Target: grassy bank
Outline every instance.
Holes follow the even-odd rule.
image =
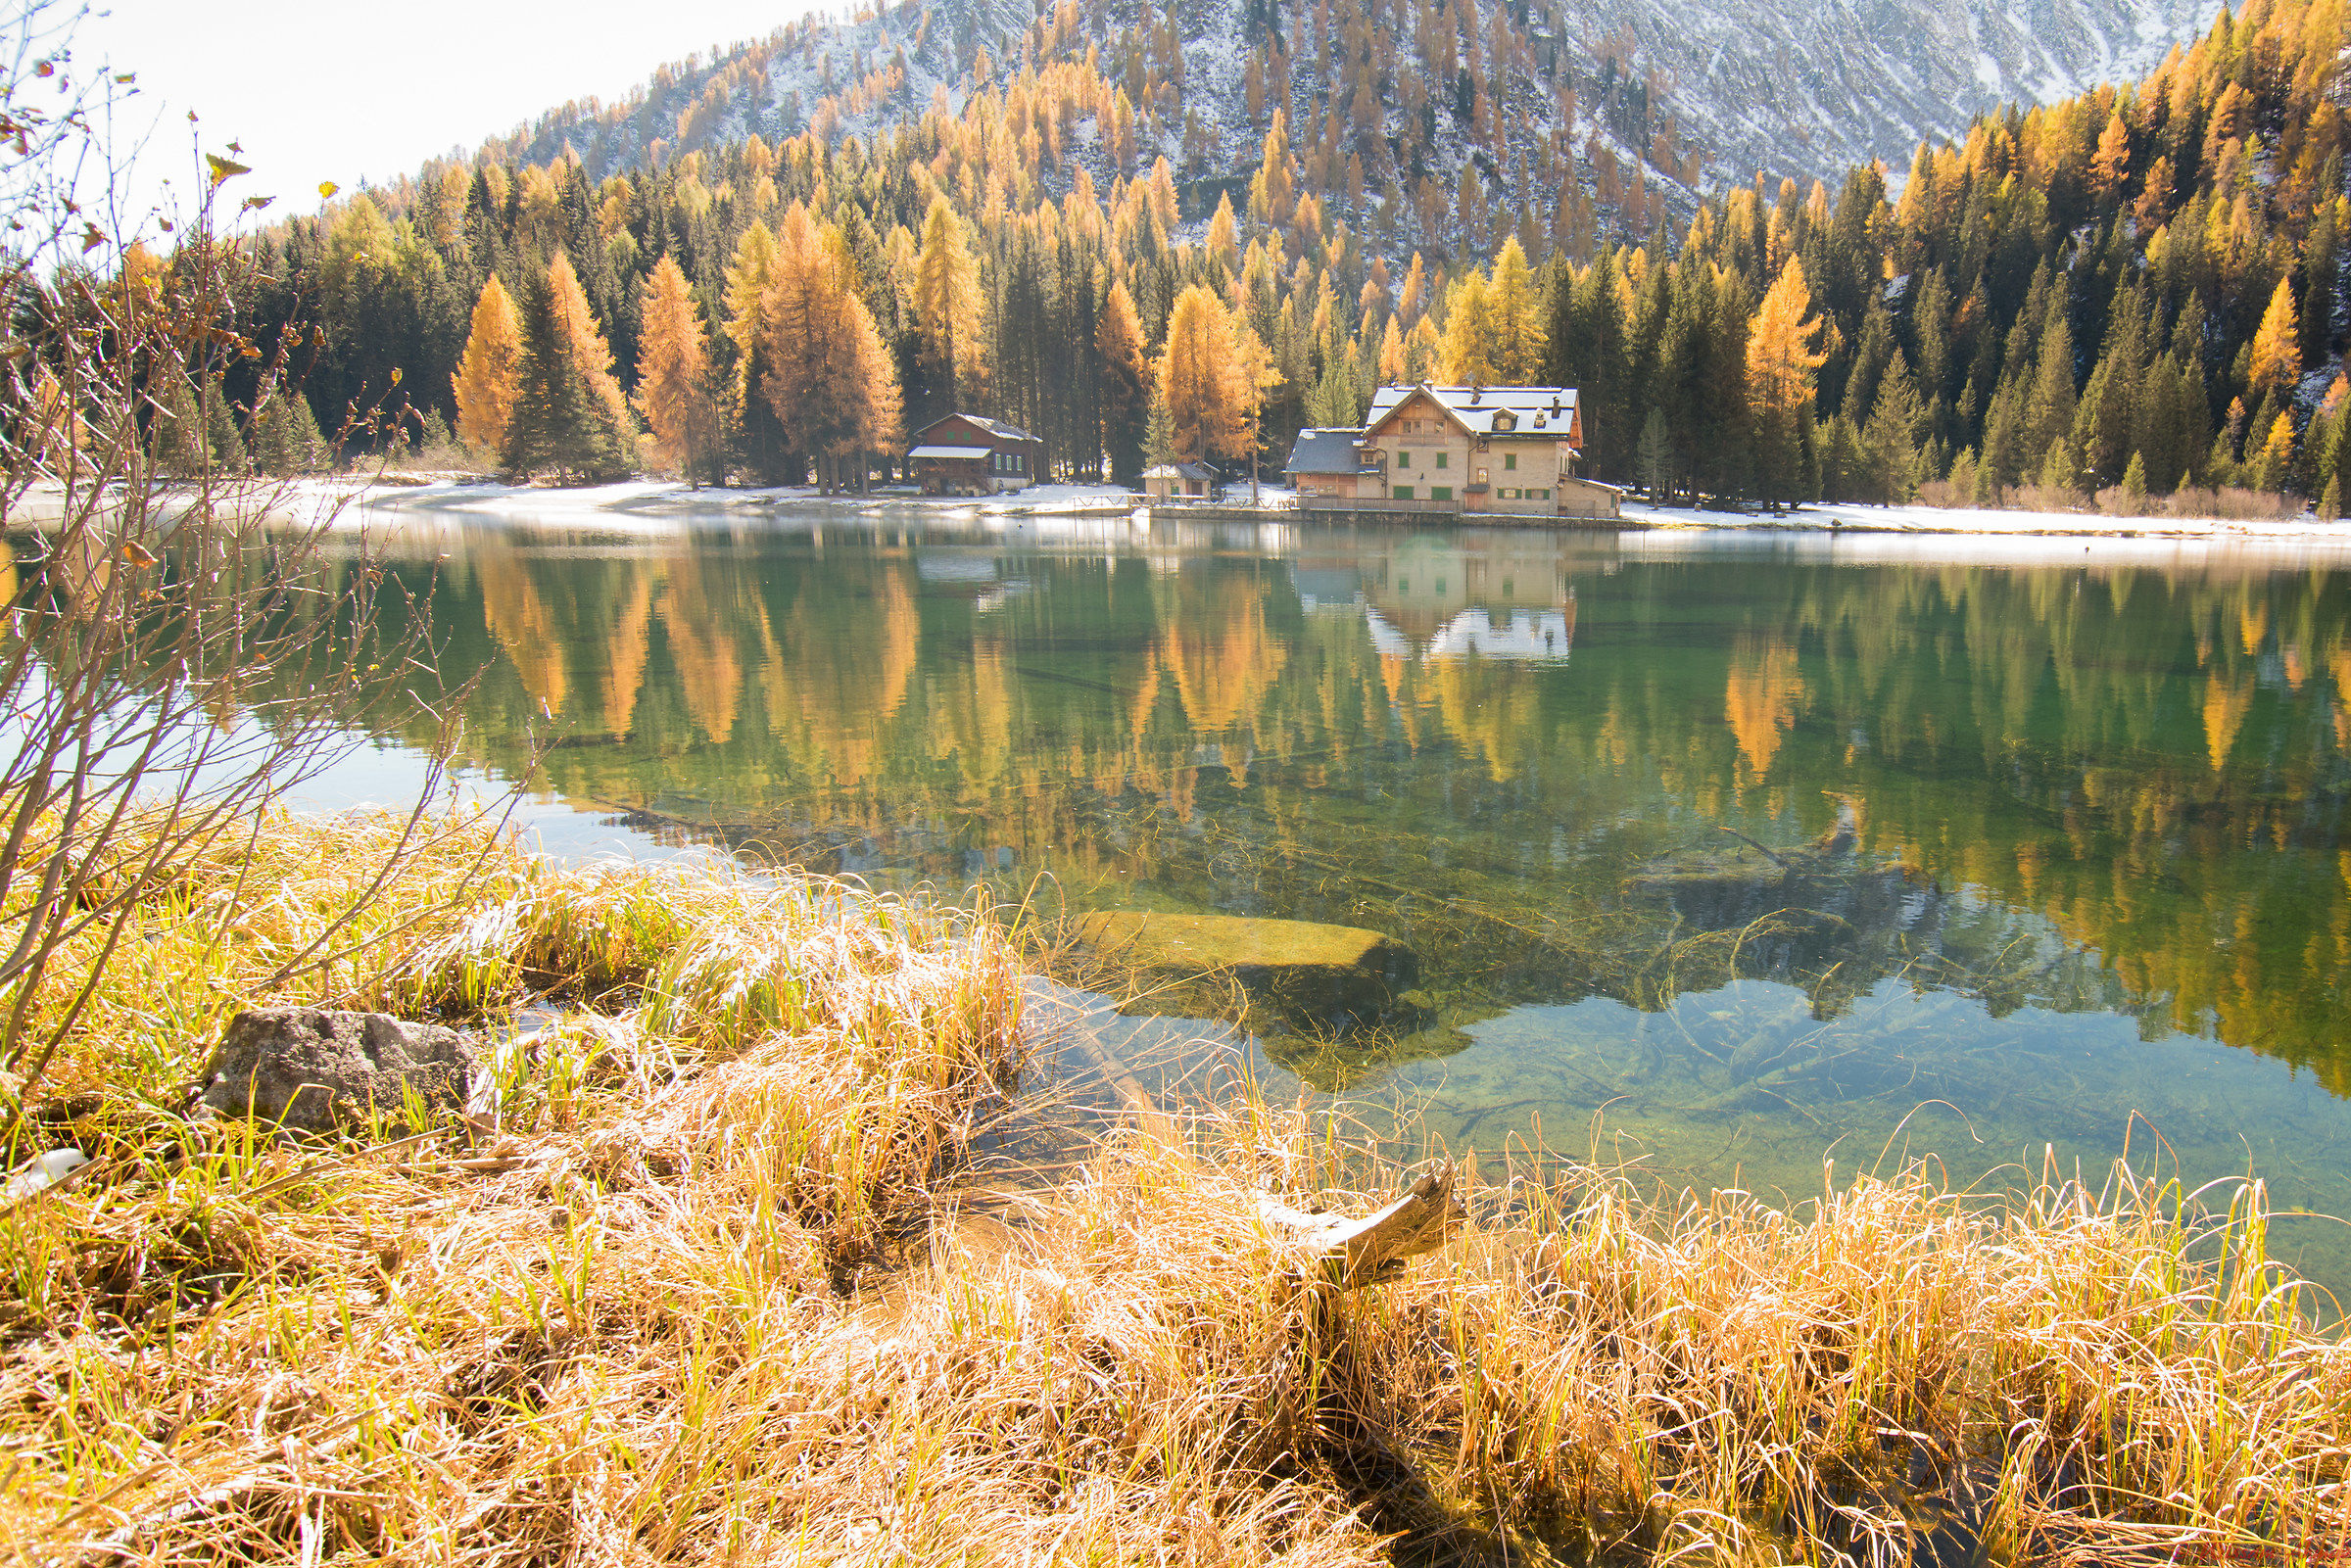
[[[2170,1560],[2264,1542],[2308,1544],[2344,1526],[2351,1354],[2307,1328],[2263,1258],[2256,1208],[2199,1222],[2163,1189],[2054,1187],[1998,1212],[1971,1207],[1914,1177],[1846,1184],[1791,1213],[1729,1195],[1658,1210],[1597,1171],[1485,1162],[1458,1238],[1390,1285],[1333,1293],[1256,1217],[1264,1185],[1364,1205],[1392,1177],[1300,1118],[1247,1104],[1105,1136],[1082,1165],[985,1193],[957,1178],[974,1130],[1014,1087],[1027,1037],[1018,953],[996,926],[806,885],[763,886],[705,870],[555,872],[454,828],[368,919],[377,941],[312,972],[272,979],[334,920],[379,823],[284,822],[263,837],[264,864],[198,867],[156,914],[18,1138],[22,1155],[72,1135],[102,1158],[76,1184],[0,1213],[0,1543],[24,1561],[974,1562],[1773,1561],[1985,1548],[1994,1559]],[[234,1007],[266,1000],[342,1003],[494,1023],[525,1001],[561,1017],[503,1058],[496,1117],[330,1146],[283,1146],[175,1117],[177,1089]]]

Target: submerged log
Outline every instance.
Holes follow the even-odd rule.
[[[1260,1218],[1270,1230],[1287,1237],[1309,1253],[1342,1290],[1379,1282],[1399,1271],[1406,1259],[1441,1246],[1454,1213],[1455,1168],[1450,1161],[1441,1161],[1414,1180],[1399,1199],[1370,1215],[1359,1218],[1300,1211],[1265,1194],[1258,1199]]]

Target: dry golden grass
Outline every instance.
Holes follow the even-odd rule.
[[[2057,1186],[2002,1211],[1966,1203],[1914,1176],[1854,1182],[1793,1213],[1730,1194],[1659,1212],[1597,1170],[1489,1166],[1457,1240],[1389,1286],[1335,1294],[1257,1218],[1262,1186],[1314,1194],[1394,1180],[1312,1120],[1246,1104],[1109,1135],[1068,1179],[991,1195],[954,1181],[963,1149],[1024,1049],[1020,967],[995,925],[798,883],[769,886],[707,871],[555,872],[513,860],[464,909],[433,914],[344,974],[341,998],[486,1016],[536,993],[573,1010],[503,1062],[499,1125],[433,1129],[397,1145],[287,1147],[129,1114],[96,1178],[0,1214],[0,1543],[24,1561],[1154,1563],[1894,1560],[1979,1547],[1992,1560],[2161,1561],[2267,1541],[2306,1551],[2344,1529],[2351,1353],[2307,1327],[2262,1259],[2258,1211],[2198,1220],[2172,1190]],[[328,907],[292,900],[268,939],[291,942]],[[426,877],[377,918],[435,905]]]

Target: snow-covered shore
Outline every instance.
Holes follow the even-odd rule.
[[[1131,511],[1136,503],[1131,493],[1110,485],[1050,485],[988,498],[935,498],[902,491],[826,497],[812,487],[693,488],[678,482],[643,480],[589,487],[519,486],[440,479],[426,484],[337,481],[304,481],[299,489],[317,506],[341,505],[352,520],[401,513],[457,513],[480,518],[627,525],[631,518],[664,525],[696,516],[932,514],[956,517],[1044,515]]]
[[[896,490],[870,495],[825,497],[808,487],[695,489],[673,481],[640,480],[589,487],[513,486],[465,477],[414,475],[372,480],[341,477],[244,482],[254,504],[349,529],[468,521],[617,532],[668,532],[700,520],[823,522],[857,518],[1016,524],[1025,519],[1098,519],[1145,515],[1134,494],[1112,485],[1047,485],[986,498],[936,498]],[[2193,542],[2278,545],[2326,553],[2351,553],[2351,522],[2323,522],[2308,513],[2286,518],[2253,519],[1852,504],[1812,504],[1782,513],[1748,513],[1655,505],[1627,499],[1623,512],[1624,538],[1644,532],[1688,540],[1740,536],[1788,542],[1907,537],[1929,551],[1932,539]],[[1259,499],[1266,522],[1312,530],[1316,519],[1291,509],[1291,492],[1266,485]],[[22,499],[13,519],[40,523],[55,500],[38,487]],[[1543,527],[1540,520],[1469,517],[1462,527]],[[1226,500],[1223,521],[1248,504],[1243,491]],[[1437,517],[1414,517],[1415,530],[1445,526]]]
[[[418,486],[314,481],[302,486],[319,501],[358,502],[349,510],[372,516],[409,512],[448,512],[519,521],[574,521],[625,527],[631,518],[666,524],[696,515],[922,516],[962,519],[1124,511],[1137,507],[1133,494],[1109,485],[1050,485],[985,498],[932,498],[901,492],[825,498],[807,487],[695,490],[675,482],[636,481],[596,487],[558,488],[442,481]],[[2322,523],[2308,514],[2285,519],[2232,519],[1969,508],[1815,504],[1781,513],[1745,513],[1652,505],[1628,499],[1623,512],[1627,528],[1721,533],[1957,535],[2023,538],[2271,540],[2351,547],[2351,523]],[[1286,509],[1290,493],[1269,485],[1260,494],[1269,521],[1311,525],[1311,520]],[[1493,526],[1487,519],[1464,519],[1464,526]],[[1237,494],[1226,504],[1247,505]]]
[[[2228,519],[2166,515],[2137,517],[2083,512],[1817,503],[1780,514],[1752,514],[1653,505],[1627,499],[1623,519],[1629,526],[1660,529],[1777,534],[1833,533],[2102,539],[2268,540],[2324,545],[2334,541],[2351,549],[2351,522],[2320,522],[2310,514],[2275,519]]]

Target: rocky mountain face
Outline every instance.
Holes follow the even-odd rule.
[[[966,119],[972,101],[1069,67],[1052,92],[1099,101],[1061,104],[1073,146],[1055,146],[1046,182],[1067,184],[1073,159],[1105,187],[1166,157],[1194,222],[1227,190],[1244,203],[1277,110],[1308,190],[1376,238],[1472,255],[1501,241],[1503,223],[1471,217],[1472,209],[1514,212],[1521,230],[1648,232],[1659,218],[1687,216],[1700,193],[1758,175],[1838,185],[1854,164],[1883,159],[1897,183],[1920,139],[1959,136],[1973,118],[2013,103],[2051,102],[2101,82],[2135,80],[2211,22],[2211,0],[1785,0],[1758,7],[1718,0],[934,0],[836,21],[808,18],[765,38],[662,68],[624,104],[570,103],[491,147],[503,159],[540,163],[571,151],[598,176],[747,136],[890,136],[931,115]],[[1133,112],[1130,139],[1112,124],[1114,92]]]
[[[2053,103],[2102,83],[2135,81],[2149,72],[2172,47],[2210,26],[2218,9],[2207,0],[1782,0],[1761,6],[1659,0],[1594,0],[1584,33],[1619,33],[1636,41],[1638,58],[1661,73],[1667,99],[1725,173],[1821,177],[1832,185],[1849,165],[1881,158],[1898,177],[1919,140],[1958,137],[1973,119],[2008,104]]]

